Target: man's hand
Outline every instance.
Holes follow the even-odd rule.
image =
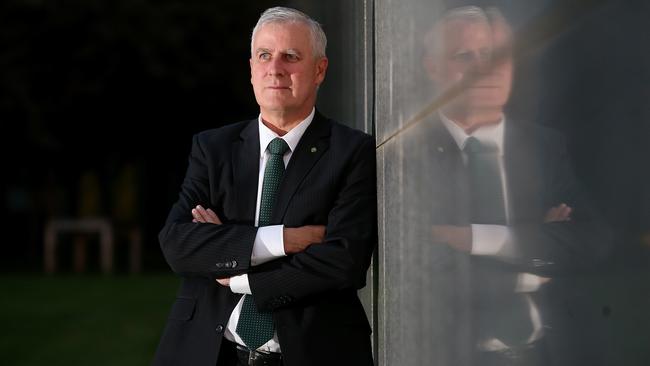
[[[223,286],[228,287],[229,287],[230,283],[230,278],[225,278],[221,279],[216,279],[217,282]]]
[[[206,211],[201,205],[197,205],[196,208],[192,209],[191,211],[193,218],[192,222],[199,223],[208,223],[220,225],[222,223],[216,213],[209,208]]]
[[[572,208],[564,203],[562,203],[555,207],[550,208],[547,212],[544,219],[544,223],[557,222],[568,221],[572,220],[570,216],[572,211]]]
[[[208,223],[220,225],[222,223],[218,216],[210,209],[204,209],[201,205],[197,205],[196,208],[192,209],[191,211],[193,218],[192,222],[199,223]],[[230,283],[230,278],[225,278],[223,279],[216,279],[217,282],[223,286],[228,287]]]
[[[325,231],[325,226],[319,225],[308,225],[296,228],[284,228],[283,232],[284,250],[286,254],[295,254],[303,251],[312,244],[323,242]]]
[[[469,253],[472,248],[472,231],[470,226],[435,225],[432,228],[433,241],[437,243],[441,243],[449,245],[450,247],[459,251]]]

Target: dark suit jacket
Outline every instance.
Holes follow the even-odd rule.
[[[519,272],[524,272],[551,278],[591,270],[607,256],[611,247],[611,233],[580,188],[573,173],[563,137],[545,127],[508,120],[505,126],[504,147],[504,163],[509,204],[509,219],[508,228],[513,235],[509,253],[502,256],[477,256],[460,253],[442,245],[435,245],[437,267],[432,270],[446,274],[453,273],[455,293],[449,293],[456,305],[449,309],[450,318],[454,319],[460,336],[448,342],[456,342],[461,339],[468,344],[464,352],[470,354],[479,340],[499,336],[517,323],[516,307],[522,304],[522,295],[514,292]],[[461,152],[453,138],[437,117],[412,128],[410,146],[426,146],[423,151],[405,151],[405,180],[409,186],[404,192],[420,192],[421,198],[405,199],[416,203],[418,215],[410,219],[421,227],[420,238],[429,238],[424,245],[431,245],[431,225],[449,225],[464,226],[472,224],[468,176]],[[547,210],[564,202],[573,208],[570,222],[543,223]],[[532,294],[538,308],[544,310],[545,302],[543,290]],[[447,348],[459,350],[457,342]],[[422,199],[424,191],[429,199]],[[468,360],[461,356],[456,360]]]
[[[375,145],[372,137],[325,118],[317,112],[293,153],[280,186],[271,223],[294,227],[312,224],[326,226],[325,242],[312,245],[302,253],[291,255],[254,267],[249,262],[257,229],[254,225],[260,151],[257,119],[203,132],[195,136],[187,170],[178,201],[174,205],[159,236],[162,251],[172,270],[184,277],[154,360],[155,365],[215,365],[226,325],[231,313],[241,296],[216,283],[215,279],[247,273],[254,300],[260,310],[271,310],[286,365],[371,365],[370,327],[356,291],[363,287],[373,248],[376,244],[376,214]],[[211,207],[223,221],[222,225],[192,223],[191,209],[198,204]]]

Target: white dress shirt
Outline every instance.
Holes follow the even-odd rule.
[[[267,147],[274,138],[281,137],[290,148],[283,157],[285,167],[286,167],[302,136],[313,120],[316,109],[312,109],[311,114],[283,136],[278,135],[263,124],[261,114],[258,118],[260,150],[260,158],[255,216],[255,226],[258,226],[263,178],[266,164],[270,156]],[[274,225],[270,226],[259,227],[255,239],[251,256],[251,265],[255,266],[286,255],[284,251],[283,232],[284,225]],[[244,298],[242,297],[231,314],[224,334],[227,339],[242,345],[246,345],[236,332],[237,325],[242,307]],[[251,295],[251,291],[247,274],[230,277],[230,288],[232,292]],[[270,352],[281,352],[276,331],[273,338],[258,349]]]
[[[461,151],[464,163],[467,164],[467,156],[463,150],[468,138],[472,136],[482,142],[489,142],[497,146],[499,157],[498,161],[501,178],[506,216],[506,222],[509,222],[509,204],[506,174],[503,161],[505,120],[505,115],[498,124],[480,127],[469,135],[456,123],[440,113],[440,119],[449,132]],[[511,254],[512,246],[510,229],[504,225],[494,225],[472,224],[472,245],[470,254],[474,255],[497,256],[507,256]],[[534,330],[527,341],[530,343],[540,338],[543,332],[540,314],[531,297],[525,293],[529,293],[537,291],[543,282],[541,277],[528,273],[519,273],[516,286],[514,291],[525,294],[529,307],[529,311]],[[503,343],[495,339],[483,341],[480,346],[486,350],[491,350],[495,351],[507,348]]]

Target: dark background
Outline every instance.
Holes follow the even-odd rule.
[[[42,1],[14,0],[0,4],[0,89],[1,153],[4,176],[0,182],[3,254],[0,258],[0,271],[41,271],[43,228],[48,218],[102,216],[140,227],[143,233],[145,269],[165,270],[166,266],[158,248],[156,235],[177,195],[186,166],[192,135],[202,130],[253,117],[258,113],[249,80],[250,32],[262,10],[278,2],[215,1],[125,0]],[[118,236],[117,271],[126,267],[122,263]],[[97,269],[96,256],[89,256],[89,270]],[[132,173],[126,181],[120,181],[126,167]],[[67,254],[62,254],[61,259],[65,272]],[[71,250],[63,245],[61,253]]]
[[[103,0],[48,1],[44,0],[11,0],[0,2],[0,162],[3,172],[0,184],[0,287],[4,294],[0,299],[0,359],[6,365],[143,365],[151,363],[180,279],[169,269],[159,248],[157,234],[178,194],[186,166],[193,133],[257,116],[259,112],[249,80],[250,34],[263,9],[285,4],[303,10],[321,22],[328,36],[330,64],[327,81],[319,93],[319,109],[327,115],[371,131],[372,75],[359,72],[363,64],[372,72],[366,41],[372,45],[372,35],[364,34],[364,2],[341,0],[322,2],[309,1]],[[115,264],[110,277],[101,272],[98,233],[66,233],[58,235],[57,270],[44,274],[44,240],[47,224],[59,219],[102,219],[110,222],[115,234]],[[140,231],[143,249],[140,271],[132,271],[129,235]]]

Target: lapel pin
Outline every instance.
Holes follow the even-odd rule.
[[[311,153],[313,153],[317,152],[317,148],[315,147],[311,147],[310,150]]]

